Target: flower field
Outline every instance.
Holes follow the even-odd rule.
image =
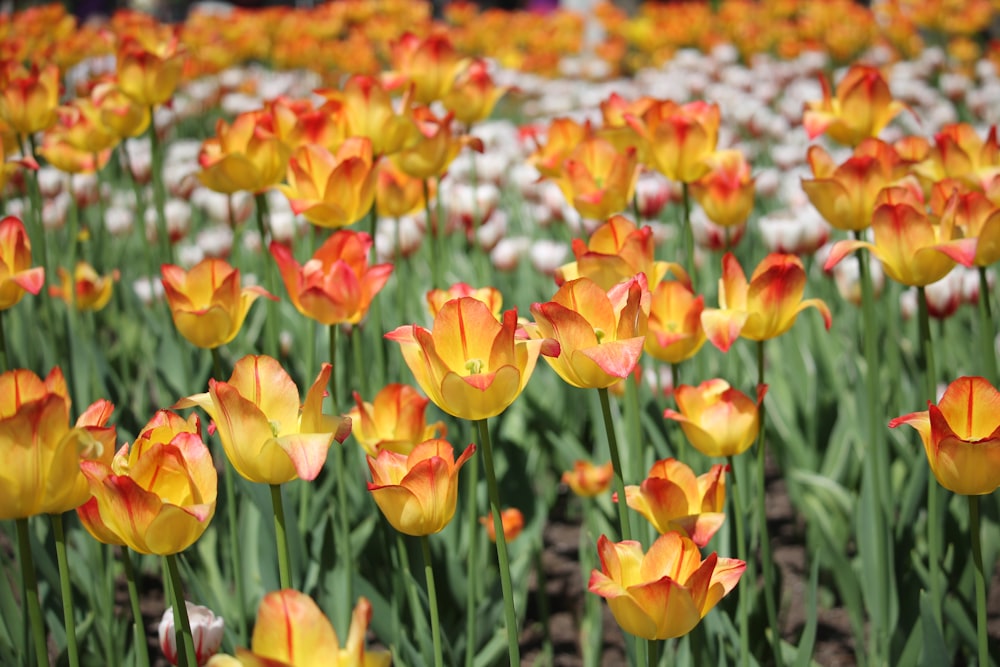
[[[307,9],[198,6],[176,25],[131,10],[82,23],[55,4],[0,16],[0,188],[0,565],[0,665],[426,666],[563,665],[991,666],[1000,652],[1000,403],[994,267],[1000,255],[1000,42],[991,38],[998,2],[791,2],[782,0],[646,3],[632,16],[604,2],[582,15],[566,9],[507,12],[454,1],[435,17],[430,4],[400,0],[344,0]]]

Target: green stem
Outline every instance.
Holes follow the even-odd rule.
[[[518,640],[518,633],[506,541],[502,524],[500,500],[494,466],[492,448],[487,419],[480,419],[477,423],[483,454],[483,460],[492,515],[496,537],[496,545],[504,603],[505,619],[507,628],[508,652],[511,665],[521,665]]]
[[[359,325],[355,325],[350,332],[350,339],[353,356],[354,368],[354,388],[363,396],[368,396],[367,377],[364,366],[364,356],[362,344],[362,332]]]
[[[478,550],[480,539],[478,520],[477,492],[478,488],[479,465],[471,465],[467,474],[467,498],[466,502],[467,522],[467,534],[469,538],[466,572],[467,579],[466,594],[466,644],[465,667],[473,667],[476,650],[476,636],[478,589],[479,575],[477,571],[478,566]]]
[[[731,487],[732,514],[735,524],[737,546],[737,557],[744,562],[747,562],[747,547],[744,522],[745,514],[733,456],[728,456],[727,460],[729,467],[729,480]],[[739,601],[740,666],[748,667],[750,654],[749,639],[750,594],[753,589],[754,581],[745,582],[739,593],[738,603]]]
[[[422,625],[422,611],[416,585],[410,569],[409,556],[403,534],[393,530],[396,536],[396,546],[400,568],[403,574],[407,593],[407,601],[413,621],[413,627],[417,632],[416,638],[421,646],[422,660],[427,660],[427,650],[426,637],[424,633],[426,626]]]
[[[29,169],[28,187],[35,233],[35,237],[31,242],[36,243],[41,255],[41,264],[45,269],[45,278],[50,278],[52,274],[52,268],[48,251],[48,239],[43,220],[41,195],[38,180],[37,170]],[[25,139],[32,157],[37,158],[37,147],[33,136],[29,134]]]
[[[162,259],[174,265],[173,247],[170,241],[165,211],[166,193],[162,176],[163,152],[159,137],[156,131],[155,123],[152,119],[155,115],[155,107],[150,108],[151,119],[149,130],[151,140],[152,164],[151,174],[153,190],[154,206],[157,214],[158,236]]]
[[[333,413],[336,414],[339,409],[337,378],[338,369],[337,362],[338,330],[338,325],[332,324],[328,327],[329,335],[329,362],[332,367],[329,380],[329,391]]]
[[[634,192],[632,199],[632,206],[633,214],[635,218],[635,222],[637,226],[642,224],[642,220],[638,196],[637,192]]]
[[[975,567],[975,588],[977,623],[977,633],[978,663],[980,667],[989,667],[989,656],[987,627],[986,582],[983,563],[981,537],[979,495],[968,495],[970,522],[970,529],[972,553]]]
[[[176,553],[164,556],[174,595],[174,603],[173,607],[176,632],[176,640],[178,648],[178,655],[181,655],[180,650],[182,646],[185,659],[179,664],[194,667],[198,665],[186,604],[182,581],[178,566]]]
[[[72,667],[78,667],[80,663],[77,643],[73,601],[63,519],[61,514],[50,515],[53,528],[53,532],[56,548],[57,560],[60,579],[60,588],[63,606],[63,611],[66,634],[68,663]]]
[[[641,411],[638,392],[640,388],[631,375],[625,378],[625,398],[626,434],[627,440],[631,445],[629,449],[630,457],[630,475],[632,479],[643,479],[645,469],[645,445],[642,437],[641,416]]]
[[[995,382],[997,378],[997,363],[994,337],[996,332],[992,319],[992,310],[990,302],[990,294],[986,271],[986,267],[978,267],[979,283],[979,293],[978,306],[981,330],[981,339],[983,359],[991,382]]]
[[[607,434],[614,475],[615,490],[618,496],[617,504],[620,524],[620,534],[623,540],[632,540],[628,514],[625,488],[624,484],[621,460],[611,412],[607,387],[598,389],[605,428]]]
[[[424,567],[430,611],[434,654],[434,661],[435,667],[443,667],[443,658],[440,633],[440,624],[436,591],[429,540],[427,536],[421,536],[420,540],[424,563]]]
[[[271,484],[270,489],[273,509],[277,549],[279,572],[279,581],[282,589],[288,589],[292,588],[290,569],[290,560],[283,503],[280,484]]]
[[[4,325],[4,311],[0,309],[0,373],[5,372],[9,369],[9,362],[6,337]]]
[[[647,664],[651,667],[658,665],[660,657],[660,650],[662,645],[662,641],[653,639],[646,640],[648,659]]]
[[[685,182],[682,186],[683,226],[683,234],[686,256],[687,268],[691,282],[691,289],[695,290],[695,278],[696,272],[694,258],[694,238],[690,215],[691,209],[689,184]]]
[[[125,573],[133,621],[134,639],[138,656],[138,665],[147,667],[151,666],[145,628],[140,606],[140,600],[138,592],[136,572],[128,548],[122,547],[121,552]]]
[[[581,649],[583,660],[583,667],[596,667],[600,664],[601,656],[602,635],[601,598],[595,594],[586,594],[584,601],[584,618],[581,642]],[[580,536],[579,551],[584,588],[587,588],[591,571],[595,568],[594,545],[600,532],[596,525],[596,519],[599,509],[592,499],[584,499],[584,530]]]
[[[39,600],[37,581],[34,565],[34,561],[31,551],[28,522],[27,518],[16,519],[16,525],[21,572],[25,592],[29,618],[36,656],[37,666],[42,667],[47,667],[49,663],[45,632]]]
[[[334,510],[337,516],[336,533],[336,542],[338,546],[340,563],[344,565],[346,574],[344,583],[345,589],[339,593],[342,600],[353,600],[352,583],[354,557],[350,541],[350,529],[349,506],[347,498],[347,480],[344,448],[335,443],[332,448],[333,452],[337,494],[337,506]],[[339,414],[339,407],[336,378],[337,366],[336,362],[338,339],[338,325],[329,325],[329,362],[334,366],[330,375],[329,388],[334,414]],[[349,606],[341,605],[337,610],[345,612],[344,627],[347,622],[346,615],[349,611]]]
[[[434,227],[434,223],[430,200],[430,179],[424,179],[423,185],[425,204],[426,228],[424,240],[428,247],[430,265],[432,282],[432,288],[440,287],[440,268],[441,259],[438,255],[437,239],[438,235],[443,233],[443,229],[439,219],[436,230]]]
[[[278,302],[269,300],[266,306],[267,310],[267,316],[265,320],[265,352],[272,356],[278,357]],[[268,207],[266,195],[262,192],[255,193],[255,217],[261,240],[261,247],[266,249]],[[265,256],[265,287],[272,293],[276,293],[273,262]]]
[[[764,578],[764,597],[775,666],[783,667],[780,645],[780,631],[777,620],[777,613],[775,597],[775,583],[771,547],[766,514],[766,493],[765,470],[766,446],[766,417],[765,404],[762,400],[759,409],[759,424],[757,460],[758,507],[756,513],[759,521],[760,553]],[[758,386],[764,385],[765,341],[758,341],[757,350],[758,376]]]
[[[942,547],[941,542],[941,519],[939,486],[934,475],[928,475],[928,547],[930,586],[930,592],[934,617],[939,628],[943,628],[942,608],[943,598],[941,587],[940,567]],[[923,353],[925,368],[925,394],[928,400],[936,400],[936,369],[934,359],[933,341],[931,335],[925,288],[921,286],[918,290],[918,320],[920,335],[920,348]]]

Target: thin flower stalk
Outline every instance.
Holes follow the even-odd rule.
[[[479,478],[479,465],[472,465],[467,475],[467,496],[465,506],[467,514],[467,533],[469,541],[466,563],[467,584],[466,589],[466,642],[465,667],[473,667],[475,655],[475,645],[477,618],[478,590],[479,577],[475,575],[475,570],[478,566],[478,552],[480,540],[480,534],[478,522],[477,493]]]
[[[170,554],[163,557],[173,593],[175,619],[176,623],[176,642],[178,647],[183,647],[185,659],[182,663],[192,667],[198,664],[190,623],[185,602],[185,597],[176,554]]]
[[[425,577],[430,610],[434,655],[434,661],[435,667],[443,667],[443,657],[441,641],[441,633],[437,598],[430,547],[427,535],[420,537],[421,546],[424,562]]]
[[[61,514],[50,514],[53,529],[59,574],[67,647],[67,656],[70,667],[78,667],[80,663],[79,652],[76,637],[76,630],[68,559],[67,557],[66,540],[63,519]]]
[[[611,460],[613,464],[615,489],[619,499],[617,503],[619,518],[619,530],[623,541],[632,539],[627,508],[627,504],[624,500],[626,496],[621,460],[610,407],[610,402],[607,388],[599,388],[598,392],[600,399],[605,428],[608,440]]]
[[[757,500],[758,504],[757,511],[760,546],[760,554],[764,579],[764,598],[769,627],[778,629],[775,595],[774,567],[766,514],[766,493],[765,470],[766,446],[766,419],[765,404],[762,399],[759,408],[759,427],[757,449],[757,483],[758,489]],[[758,386],[764,386],[765,341],[761,340],[757,344]],[[782,662],[779,632],[771,632],[772,649],[777,667],[782,667]]]
[[[133,619],[133,626],[134,638],[138,660],[138,666],[143,667],[151,666],[144,623],[140,605],[140,600],[137,585],[137,578],[135,568],[128,548],[124,547],[121,551],[130,603],[130,607]]]
[[[991,382],[998,381],[996,351],[994,337],[996,330],[994,326],[990,301],[991,295],[987,278],[987,267],[978,266],[979,290],[978,307],[980,320],[982,353],[988,376]]]
[[[264,352],[271,356],[278,356],[278,316],[277,303],[270,301],[267,305],[267,315],[264,325]],[[255,217],[262,246],[266,248],[268,227],[267,220],[269,213],[265,192],[255,193]],[[264,279],[266,288],[270,293],[275,293],[276,281],[273,262],[265,261]]]
[[[728,456],[727,461],[729,468],[729,481],[732,487],[730,496],[732,504],[732,514],[734,518],[736,537],[737,557],[748,564],[744,522],[745,517],[741,489],[738,485],[738,477],[734,463],[733,456]],[[746,587],[739,592],[739,625],[740,645],[739,654],[741,667],[748,667],[750,652],[749,643],[750,589]]]
[[[286,527],[286,523],[283,502],[281,494],[281,485],[273,484],[269,485],[272,502],[279,571],[279,582],[282,589],[292,588],[290,568],[290,558]]]
[[[40,606],[36,573],[34,567],[34,560],[31,552],[28,519],[16,519],[17,537],[21,575],[27,604],[29,621],[35,652],[36,664],[40,667],[49,667],[48,657],[44,626]]]
[[[979,500],[979,495],[968,495],[970,523],[971,546],[974,565],[975,595],[977,626],[977,644],[978,664],[985,666],[990,664],[989,657],[987,626],[986,581],[983,562]]]

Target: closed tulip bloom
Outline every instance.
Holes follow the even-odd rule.
[[[367,460],[373,480],[367,486],[380,510],[395,530],[411,536],[423,536],[439,532],[451,521],[456,508],[459,470],[475,451],[475,445],[469,445],[456,462],[452,445],[444,440],[436,439],[419,443],[407,456],[382,448],[375,457],[368,455]]]
[[[501,321],[496,319],[486,304],[472,297],[463,297],[446,303],[435,318],[431,330],[415,325],[402,326],[384,336],[399,343],[405,360],[421,388],[438,407],[455,417],[472,420],[486,419],[500,414],[517,398],[532,375],[539,353],[558,354],[558,348],[550,341],[521,339],[517,335],[517,310],[506,310]]]
[[[524,527],[524,517],[522,512],[516,508],[507,508],[500,511],[502,529],[505,541],[509,544],[520,535]],[[496,530],[492,513],[486,516],[480,517],[479,521],[484,527],[490,542],[496,543]]]
[[[581,124],[569,118],[557,118],[552,121],[547,131],[545,144],[539,144],[528,160],[539,172],[542,176],[550,178],[558,178],[563,170],[563,163],[578,145],[593,135],[593,131],[589,123]]]
[[[871,66],[854,64],[837,85],[835,94],[831,95],[829,84],[822,76],[823,100],[807,102],[803,117],[803,124],[811,139],[825,133],[836,142],[849,146],[856,146],[866,138],[876,137],[887,124],[907,106],[893,99],[888,84],[878,69]]]
[[[928,400],[928,410],[909,414],[891,420],[889,426],[893,428],[905,423],[917,430],[922,440],[931,470],[941,485],[954,493],[965,495],[979,495],[990,494],[1000,486],[1000,392],[984,377],[962,377],[949,384],[937,406]]]
[[[976,129],[967,123],[957,123],[944,126],[934,137],[934,144],[930,148],[925,160],[914,169],[923,177],[934,182],[946,179],[960,180],[973,187],[984,187],[997,173],[997,169],[1000,164],[1000,144],[995,126],[991,127],[986,140],[982,139]]]
[[[638,177],[638,162],[634,146],[627,148],[624,152],[620,151],[608,140],[599,136],[593,136],[586,139],[567,156],[562,165],[562,171],[556,181],[566,199],[583,217],[598,220],[607,218],[627,208],[633,197]]]
[[[44,513],[59,514],[74,509],[84,503],[90,495],[86,479],[79,473],[82,460],[110,461],[115,447],[115,428],[105,426],[113,410],[112,404],[105,400],[96,401],[82,413],[74,425],[70,425],[70,400],[64,378],[60,368],[54,368],[44,380],[28,370],[19,369],[0,374],[0,455],[5,463],[0,468],[0,519],[21,519]]]
[[[392,159],[398,168],[412,177],[425,180],[441,176],[462,149],[467,146],[482,153],[483,147],[479,139],[465,135],[456,134],[452,126],[453,114],[450,113],[443,117],[437,117],[429,108],[421,107],[414,111],[414,118],[419,131],[416,142],[392,155]]]
[[[610,487],[613,476],[613,466],[611,460],[599,466],[585,460],[576,460],[574,464],[573,470],[563,472],[561,479],[563,483],[568,485],[575,494],[582,497],[595,497],[606,492]]]
[[[698,546],[704,548],[725,521],[725,466],[717,464],[712,466],[709,472],[696,477],[690,467],[672,458],[667,458],[654,463],[645,479],[639,486],[631,485],[625,488],[628,506],[643,515],[661,535],[678,529]]]
[[[259,286],[240,287],[240,272],[221,259],[207,258],[188,271],[173,265],[163,265],[161,269],[164,291],[175,326],[185,339],[200,348],[213,349],[231,342],[240,330],[252,303],[260,296],[277,299]]]
[[[373,242],[368,233],[340,230],[332,234],[304,265],[299,265],[288,248],[276,242],[271,243],[270,250],[277,264],[290,299],[300,313],[325,325],[360,322],[367,313],[373,298],[382,289],[392,272],[393,266],[389,263],[372,266],[368,266],[368,252]]]
[[[87,262],[81,261],[76,264],[72,277],[64,268],[57,268],[60,286],[50,286],[49,291],[50,295],[61,299],[71,306],[81,311],[98,311],[104,308],[110,300],[113,288],[113,283],[119,279],[119,273],[117,269],[108,275],[102,276]]]
[[[823,316],[825,325],[828,330],[832,321],[830,311],[821,299],[802,300],[806,281],[806,275],[801,260],[793,255],[771,253],[756,267],[748,282],[741,266],[732,253],[727,253],[723,258],[723,274],[719,282],[719,309],[706,308],[701,314],[701,321],[709,340],[725,353],[738,337],[761,341],[780,336],[790,329],[800,312],[810,307],[817,309]]]
[[[288,197],[293,212],[302,215],[312,223],[325,228],[343,227],[352,224],[368,214],[374,201],[376,178],[371,143],[367,138],[353,137],[346,140],[333,154],[324,147],[314,144],[308,144],[298,148],[289,160],[288,175],[288,185],[277,185],[278,189]]]
[[[241,191],[262,192],[279,183],[285,177],[291,149],[275,134],[272,116],[264,110],[239,114],[230,126],[220,118],[216,125],[216,135],[203,143],[198,158],[202,171],[197,174],[202,184],[216,192],[231,194]]]
[[[651,102],[641,117],[626,114],[626,121],[639,135],[643,144],[643,154],[648,166],[658,171],[669,179],[685,183],[692,183],[711,171],[705,160],[716,151],[721,116],[718,105],[697,101],[681,105],[669,100]]]
[[[633,221],[621,215],[614,215],[592,233],[586,243],[579,239],[573,239],[572,249],[577,261],[561,266],[556,272],[556,283],[560,284],[581,277],[588,277],[606,290],[618,283],[631,278],[640,272],[645,274],[649,284],[656,284],[671,270],[677,271],[680,267],[674,264],[655,260],[655,241],[651,226],[637,227]]]
[[[947,180],[938,183],[933,187],[930,205],[932,212],[940,216],[950,215],[954,217],[954,225],[962,231],[961,237],[946,245],[941,251],[963,265],[967,263],[979,267],[988,267],[1000,259],[1000,208],[978,190],[959,191],[952,187],[955,181]],[[957,201],[949,206],[953,196]]]
[[[704,309],[704,299],[702,295],[695,296],[691,289],[690,281],[687,275],[680,271],[681,280],[665,280],[657,284],[651,295],[649,318],[644,348],[652,357],[671,364],[676,364],[695,355],[706,341],[706,335],[701,323],[701,315]]]
[[[0,116],[18,135],[30,135],[49,128],[56,123],[60,91],[60,69],[52,63],[40,69],[34,65],[29,71],[18,65],[8,65],[0,75],[3,85],[0,89]]]
[[[669,409],[665,410],[664,417],[679,422],[689,442],[701,453],[710,457],[729,457],[741,454],[752,445],[759,431],[759,407],[766,392],[766,385],[758,386],[756,402],[720,378],[703,382],[697,386],[682,385],[675,389],[674,397],[680,412]]]
[[[500,291],[492,287],[474,288],[465,283],[456,283],[446,290],[438,289],[433,289],[428,292],[426,297],[431,316],[436,317],[438,313],[447,302],[457,298],[466,297],[471,297],[481,301],[488,306],[495,317],[499,320],[501,316],[502,304],[502,295]]]
[[[414,120],[410,93],[405,93],[400,104],[396,105],[389,93],[377,78],[363,75],[354,75],[345,82],[342,90],[322,90],[317,92],[339,105],[346,127],[345,136],[368,137],[372,143],[372,151],[375,156],[391,155],[414,145],[420,139],[420,132]]]
[[[143,554],[170,555],[184,551],[201,536],[214,515],[217,495],[217,472],[209,451],[201,438],[197,424],[160,412],[145,427],[130,448],[126,443],[116,454],[110,464],[97,461],[83,461],[80,466],[94,497],[90,504],[80,515],[85,526],[99,539],[106,534],[114,535],[116,542]]]
[[[507,87],[497,86],[492,79],[486,62],[481,59],[475,59],[457,76],[451,89],[442,99],[445,108],[455,114],[455,118],[468,127],[489,117],[500,98],[508,91]]]
[[[414,98],[418,103],[427,105],[444,99],[452,89],[457,76],[468,65],[456,50],[447,34],[441,32],[421,37],[407,31],[390,45],[390,60],[394,70],[389,77],[391,85],[412,85],[414,89]]]
[[[342,649],[334,627],[309,596],[291,589],[286,589],[266,594],[260,603],[251,643],[251,650],[237,649],[236,657],[217,655],[208,662],[208,667],[390,667],[392,654],[387,651],[366,651],[365,638],[372,615],[372,606],[365,597],[359,598],[353,613],[346,644]]]
[[[532,338],[551,338],[559,343],[561,352],[558,358],[547,358],[548,363],[568,384],[583,388],[607,388],[632,373],[642,353],[646,332],[650,298],[644,275],[618,284],[606,291],[588,278],[581,278],[565,283],[550,302],[532,305],[531,310],[536,322],[524,324],[525,329]]]
[[[375,456],[383,449],[405,455],[410,453],[417,444],[437,437],[438,433],[443,437],[448,431],[442,422],[427,425],[425,413],[429,400],[418,393],[416,389],[408,385],[394,383],[385,386],[375,397],[372,403],[364,402],[358,392],[353,392],[356,405],[349,413],[352,425],[352,434],[369,456]]]
[[[376,186],[375,203],[378,216],[397,218],[421,211],[425,209],[424,188],[425,182],[421,179],[411,176],[402,170],[390,159],[383,158],[377,161],[376,169]]]
[[[116,56],[118,82],[122,92],[139,105],[150,107],[164,104],[172,97],[180,81],[184,64],[185,52],[177,33],[169,28],[156,29],[150,27],[136,29],[134,34],[126,35],[121,41]]]
[[[736,586],[746,567],[745,562],[729,558],[719,558],[714,552],[702,561],[698,545],[675,531],[660,536],[645,554],[637,541],[612,542],[603,534],[597,544],[602,569],[591,572],[589,591],[605,598],[614,618],[624,631],[643,639],[658,640],[680,637],[690,632],[717,603]]]
[[[751,167],[742,152],[732,149],[717,152],[705,158],[705,162],[709,167],[709,172],[691,184],[691,194],[702,207],[709,219],[716,224],[725,227],[732,227],[746,222],[754,206],[755,189],[754,180],[751,176]]]
[[[101,123],[105,128],[119,139],[139,136],[147,130],[151,119],[150,107],[138,104],[124,93],[115,81],[107,80],[99,83],[95,86],[91,94],[91,99],[98,110]]]
[[[350,419],[327,416],[321,412],[323,397],[333,367],[325,363],[307,394],[304,404],[300,404],[299,390],[277,360],[267,356],[248,355],[237,361],[228,382],[209,380],[209,392],[183,398],[175,404],[174,408],[201,407],[214,421],[225,452],[237,472],[252,482],[276,485],[298,478],[309,481],[315,479],[325,463],[329,447],[334,439],[341,443],[350,434]]]
[[[30,239],[21,220],[11,215],[0,221],[0,311],[8,309],[18,303],[26,292],[37,295],[44,283],[44,267],[31,267],[32,260]]]

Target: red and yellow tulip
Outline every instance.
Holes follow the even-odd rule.
[[[298,148],[289,160],[287,185],[281,184],[276,187],[287,196],[293,212],[302,215],[315,225],[327,228],[343,227],[353,224],[368,214],[373,204],[376,188],[376,171],[374,166],[371,141],[366,138],[353,137],[346,140],[338,149],[335,154],[316,144],[308,144]]]
[[[613,478],[613,466],[611,461],[598,466],[587,460],[576,460],[572,470],[563,472],[561,479],[562,483],[567,484],[575,494],[582,497],[595,497],[604,493],[609,489]]]
[[[703,162],[709,167],[709,172],[691,184],[691,194],[700,205],[709,219],[716,224],[725,227],[731,227],[745,223],[753,209],[755,194],[755,183],[751,175],[751,166],[741,151],[731,149],[716,152],[706,157]]]
[[[497,320],[501,320],[502,301],[503,297],[500,291],[493,287],[474,288],[465,283],[456,283],[446,290],[440,289],[431,289],[426,296],[428,307],[432,317],[436,317],[442,308],[447,302],[457,298],[468,297],[474,298],[486,304]]]
[[[113,283],[119,279],[119,272],[116,268],[111,274],[102,276],[87,262],[81,261],[76,264],[72,277],[64,268],[58,268],[59,286],[49,286],[50,295],[60,299],[80,311],[98,311],[104,308],[110,300],[113,288]]]
[[[701,323],[701,315],[704,309],[704,298],[701,294],[696,297],[692,291],[689,276],[675,268],[674,272],[679,276],[679,280],[665,280],[656,285],[651,294],[649,319],[644,347],[645,351],[655,358],[671,364],[676,364],[695,355],[706,341],[706,335]]]
[[[700,101],[692,102],[681,105],[669,100],[659,100],[650,104],[641,117],[626,115],[628,122],[638,134],[643,144],[642,152],[647,165],[672,180],[690,184],[703,177],[711,170],[706,160],[716,151],[721,117],[718,105]]]
[[[633,197],[638,177],[638,162],[634,146],[620,151],[607,139],[600,136],[591,136],[575,147],[562,162],[562,170],[556,181],[565,198],[583,217],[596,220],[607,218],[626,209]]]
[[[710,457],[729,457],[741,454],[752,445],[759,431],[759,408],[766,391],[766,385],[758,386],[756,402],[720,378],[703,382],[697,386],[682,385],[674,390],[674,397],[680,412],[669,409],[665,410],[664,417],[679,422],[689,442],[701,453]]]
[[[655,244],[652,227],[637,227],[632,220],[620,215],[614,215],[594,231],[586,243],[576,238],[571,246],[577,261],[562,266],[556,272],[556,280],[558,284],[581,277],[589,278],[606,290],[618,283],[631,278],[639,273],[644,273],[649,284],[656,284],[671,270],[679,270],[679,266],[654,259]]]
[[[383,449],[405,455],[409,454],[417,444],[446,435],[447,430],[442,421],[427,425],[425,412],[429,401],[409,385],[394,383],[386,386],[377,393],[372,403],[364,402],[358,392],[353,392],[356,406],[347,413],[352,422],[352,434],[369,456],[375,456]]]
[[[18,303],[26,292],[37,295],[44,283],[44,267],[32,267],[31,246],[29,238],[22,221],[15,217],[9,216],[0,221],[0,311],[8,309]]]
[[[291,149],[275,134],[272,115],[263,110],[243,113],[237,116],[231,126],[220,118],[216,125],[216,135],[203,143],[198,160],[203,170],[197,175],[202,184],[214,191],[226,194],[232,194],[240,191],[261,192],[279,183],[285,177]]]
[[[906,107],[903,103],[893,99],[887,82],[878,69],[871,66],[854,64],[837,85],[835,94],[831,95],[830,86],[825,78],[820,78],[823,89],[823,100],[808,102],[802,119],[810,139],[825,133],[838,143],[849,146],[858,146],[865,138],[876,137],[887,124]]]

